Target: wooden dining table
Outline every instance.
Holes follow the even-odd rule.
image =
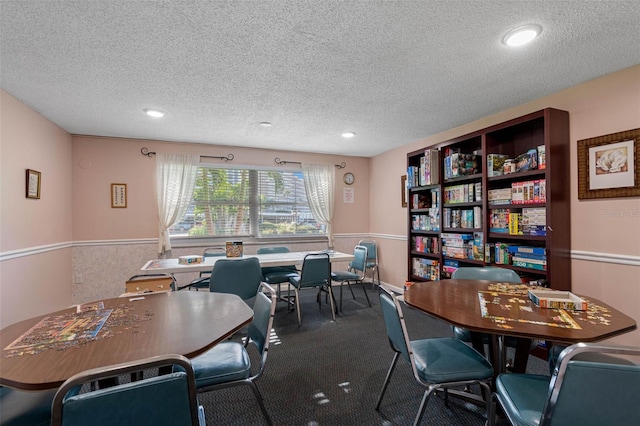
[[[588,302],[588,309],[583,311],[559,309],[541,308],[528,298],[528,290],[533,288],[524,284],[514,284],[475,280],[445,280],[414,283],[407,288],[404,295],[405,304],[457,326],[481,333],[488,333],[491,337],[491,360],[497,374],[505,371],[506,364],[504,344],[504,336],[512,336],[520,339],[519,349],[525,348],[528,359],[529,347],[532,339],[570,344],[600,341],[635,330],[637,326],[635,320],[601,301],[587,296],[579,296]]]
[[[25,390],[41,390],[57,388],[72,375],[90,369],[166,354],[179,354],[191,358],[203,353],[251,322],[253,315],[252,309],[236,295],[206,292],[164,292],[101,300],[25,320],[3,328],[0,332],[0,344],[3,352],[0,361],[0,385]]]

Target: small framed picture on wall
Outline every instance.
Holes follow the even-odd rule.
[[[41,172],[29,169],[26,169],[26,198],[36,199],[40,199],[41,183]]]
[[[127,208],[127,185],[120,183],[111,183],[111,208]]]

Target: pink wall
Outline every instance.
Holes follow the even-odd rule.
[[[71,193],[72,183],[71,160],[71,139],[70,135],[23,104],[5,91],[0,91],[0,162],[1,166],[0,175],[0,250],[2,257],[0,264],[0,325],[4,326],[13,322],[67,306],[71,303],[71,266],[72,216]],[[41,198],[37,200],[25,198],[25,169],[33,169],[41,172]]]
[[[73,237],[74,241],[149,238],[158,238],[158,222],[154,188],[155,158],[142,155],[140,151],[143,146],[152,151],[217,156],[225,156],[232,152],[235,158],[228,166],[255,166],[278,167],[274,162],[275,156],[283,160],[337,164],[346,163],[346,169],[336,169],[336,198],[334,210],[334,233],[367,233],[369,228],[369,188],[368,184],[369,164],[368,158],[322,155],[220,146],[79,136],[73,136],[73,206],[74,210]],[[110,183],[127,183],[128,205],[126,209],[112,209],[110,203]],[[346,186],[341,178],[347,170],[355,174],[356,180],[352,186],[355,190],[355,204],[342,203],[342,189]],[[217,165],[220,160],[208,160]]]
[[[600,299],[640,321],[640,201],[637,197],[602,200],[579,201],[577,197],[577,141],[640,127],[640,65],[600,78],[427,138],[371,159],[371,234],[381,236],[382,281],[401,287],[407,275],[406,209],[400,208],[398,198],[400,176],[406,173],[406,153],[413,151],[538,110],[549,107],[566,110],[570,113],[572,212],[572,252],[580,251],[572,256],[573,291]],[[640,346],[640,330],[613,339],[621,343]],[[614,255],[617,262],[628,260],[629,265],[601,262],[599,254]],[[611,217],[608,212],[622,212],[621,216]],[[575,259],[579,254],[586,255],[589,260]],[[384,237],[402,235],[404,239]],[[386,201],[387,194],[392,194],[390,203]]]

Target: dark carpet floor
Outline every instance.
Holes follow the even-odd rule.
[[[263,376],[257,382],[274,425],[412,425],[424,390],[413,379],[410,367],[403,359],[399,360],[379,412],[374,409],[382,383],[393,356],[387,339],[377,294],[369,289],[369,294],[373,307],[368,307],[360,286],[354,288],[356,300],[345,290],[343,311],[332,322],[330,308],[323,297],[321,310],[316,302],[316,291],[312,289],[302,291],[301,302],[302,325],[298,326],[296,313],[288,311],[285,303],[279,303],[276,312],[266,369]],[[200,394],[199,401],[204,406],[207,425],[262,425],[266,423],[250,389],[243,386]],[[442,396],[436,395],[429,400],[422,425],[483,425],[486,420],[484,409],[451,397],[447,406]],[[451,327],[446,323],[403,305],[410,339],[451,336]],[[527,372],[547,375],[547,362],[531,356]],[[508,420],[500,419],[498,425],[508,425]],[[256,348],[250,346],[253,360]],[[242,338],[240,333],[234,339]]]

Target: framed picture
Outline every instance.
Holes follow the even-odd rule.
[[[40,199],[41,183],[41,172],[29,169],[26,169],[26,198]]]
[[[127,208],[127,185],[120,183],[111,183],[111,208]]]
[[[640,137],[640,129],[626,131],[578,141],[578,199],[589,199],[640,196],[640,149],[639,145]]]
[[[402,197],[401,202],[402,207],[407,207],[408,194],[407,181],[407,175],[402,175],[401,178],[401,191]]]

